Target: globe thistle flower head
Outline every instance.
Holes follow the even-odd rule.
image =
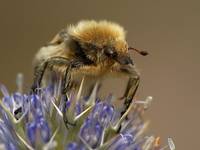
[[[36,93],[32,94],[22,93],[22,77],[18,78],[17,82],[18,88],[17,92],[10,94],[4,85],[0,85],[0,89],[3,95],[0,102],[0,147],[9,150],[28,149],[32,150],[37,149],[51,150],[55,149],[78,150],[127,150],[163,150],[167,148],[171,150],[175,150],[175,145],[170,137],[168,140],[169,145],[162,148],[159,143],[159,138],[152,135],[146,135],[145,130],[148,124],[142,117],[144,112],[149,106],[150,102],[152,101],[152,97],[148,97],[145,101],[134,100],[131,106],[123,116],[120,115],[120,108],[117,108],[113,102],[118,101],[111,95],[104,100],[97,98],[98,87],[98,83],[94,88],[89,97],[82,96],[83,80],[77,93],[75,92],[67,93],[66,97],[61,94],[60,89],[61,82],[55,83],[43,88],[38,89]],[[67,96],[68,101],[65,100]]]

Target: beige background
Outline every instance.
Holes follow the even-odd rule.
[[[62,0],[53,1],[49,0],[34,0],[30,1],[26,0],[1,0],[0,7],[0,16],[1,20],[0,27],[0,82],[5,84],[12,92],[15,88],[15,76],[17,72],[24,72],[26,79],[26,86],[29,87],[32,79],[32,59],[38,48],[48,41],[62,28],[70,23],[75,23],[82,19],[105,19],[117,22],[124,26],[128,32],[127,37],[129,44],[135,47],[143,49],[148,49],[151,54],[147,57],[142,57],[138,55],[133,56],[142,75],[142,82],[138,94],[138,98],[142,99],[151,94],[155,100],[151,108],[147,113],[148,117],[151,121],[151,132],[161,136],[164,143],[168,136],[173,137],[178,150],[195,150],[200,149],[199,139],[200,127],[200,122],[199,118],[200,110],[199,78],[200,74],[200,16],[200,2],[192,0],[137,0],[101,0],[97,1],[91,0],[76,0],[72,1]],[[123,81],[119,81],[117,85],[120,87]]]

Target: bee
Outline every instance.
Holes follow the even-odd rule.
[[[90,78],[96,77],[97,79],[107,74],[118,74],[130,77],[124,94],[124,107],[121,113],[122,116],[129,107],[139,85],[140,77],[134,66],[134,63],[130,56],[130,50],[133,50],[137,52],[142,55],[147,55],[147,52],[136,49],[129,46],[126,40],[126,33],[123,27],[115,23],[107,21],[101,21],[85,20],[81,21],[75,25],[71,25],[66,28],[62,30],[46,45],[41,48],[36,55],[34,60],[35,64],[34,75],[34,81],[32,86],[32,90],[35,91],[36,88],[41,86],[42,79],[44,75],[45,70],[53,70],[60,73],[62,77],[61,93],[65,96],[68,91],[70,91],[77,81],[80,75],[83,75]]]

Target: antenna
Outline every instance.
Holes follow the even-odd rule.
[[[145,56],[149,54],[147,51],[140,50],[132,47],[128,47],[128,50],[133,50],[142,55],[143,56]]]

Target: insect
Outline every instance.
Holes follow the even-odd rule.
[[[35,59],[34,82],[32,86],[32,90],[35,91],[36,88],[41,86],[41,82],[46,69],[54,69],[61,73],[62,77],[62,84],[61,91],[64,96],[73,86],[76,82],[78,76],[81,75],[100,78],[106,74],[119,74],[124,75],[129,77],[129,79],[124,95],[125,98],[123,112],[122,110],[121,115],[123,115],[129,107],[135,94],[139,84],[140,78],[139,74],[135,69],[133,60],[131,59],[129,51],[133,50],[137,52],[142,55],[146,55],[149,53],[128,46],[126,39],[125,30],[119,25],[115,23],[106,21],[95,21],[92,20],[88,21],[80,21],[77,25],[72,25],[60,31],[53,39],[53,40],[46,45],[42,47],[36,55]]]

